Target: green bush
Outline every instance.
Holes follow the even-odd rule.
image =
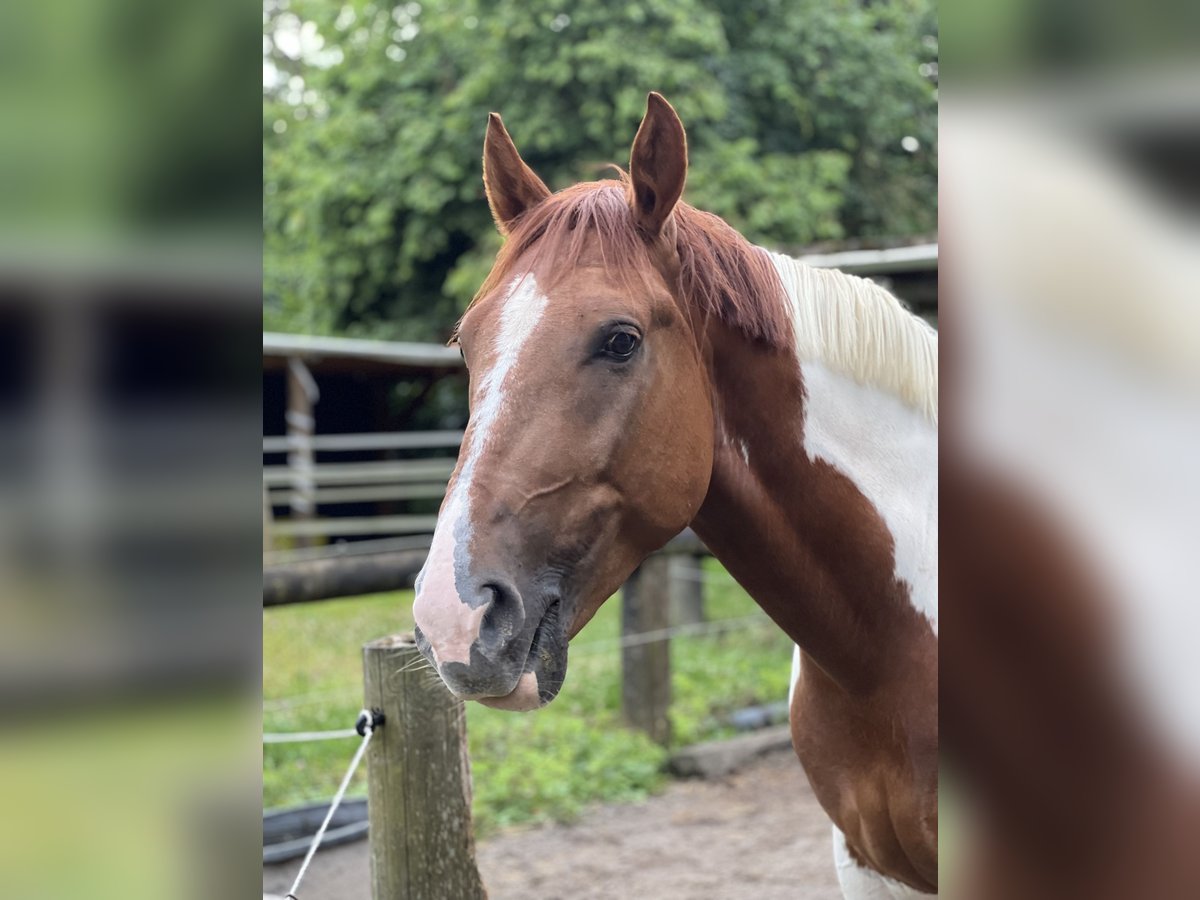
[[[728,220],[752,241],[776,248],[845,237],[906,237],[936,228],[937,52],[935,5],[929,0],[642,0],[638,2],[530,0],[426,0],[422,3],[377,4],[368,0],[293,0],[264,7],[264,324],[272,330],[442,341],[487,272],[499,243],[483,195],[479,160],[488,110],[499,110],[526,159],[553,190],[601,176],[603,163],[625,164],[650,89],[664,93],[686,122],[691,167],[686,198]],[[290,37],[304,22],[318,43],[297,57]]]

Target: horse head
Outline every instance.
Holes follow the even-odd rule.
[[[522,159],[497,114],[489,119],[482,160],[487,198],[506,245],[455,333],[470,375],[470,417],[460,456],[443,502],[427,562],[418,578],[414,610],[418,646],[456,696],[507,709],[532,709],[552,701],[565,681],[568,642],[643,559],[688,525],[706,496],[712,467],[714,414],[697,312],[682,300],[676,210],[684,185],[687,161],[685,130],[672,107],[653,93],[632,147],[628,177],[573,186],[554,195]]]

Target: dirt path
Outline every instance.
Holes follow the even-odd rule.
[[[509,832],[479,844],[478,860],[491,900],[767,900],[802,897],[808,900],[840,900],[831,857],[829,822],[815,800],[793,755],[786,751],[769,754],[738,773],[717,780],[676,782],[660,795],[640,804],[609,805],[594,809],[572,826],[550,825]],[[304,900],[370,900],[366,841],[317,853],[302,893]],[[264,869],[264,891],[283,895],[298,863]]]

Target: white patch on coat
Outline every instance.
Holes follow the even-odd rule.
[[[416,580],[416,598],[413,609],[414,620],[429,642],[437,664],[452,662],[469,663],[471,646],[478,638],[486,604],[473,609],[459,596],[455,573],[470,573],[469,543],[472,530],[470,512],[472,479],[480,457],[488,445],[491,428],[504,410],[508,381],[522,351],[546,309],[548,298],[539,290],[534,274],[515,278],[501,310],[500,325],[494,337],[495,359],[487,373],[477,373],[479,380],[469,427],[469,436],[453,486],[442,504],[427,560]]]
[[[894,575],[909,587],[912,606],[930,622],[935,636],[938,630],[938,448],[937,429],[922,412],[881,389],[862,385],[818,362],[804,362],[801,366],[806,392],[804,423],[804,448],[810,459],[823,461],[850,479],[882,517],[894,541]]]
[[[936,636],[938,629],[938,454],[937,432],[938,382],[937,333],[903,308],[897,299],[874,283],[833,270],[818,270],[780,254],[769,253],[786,293],[796,336],[796,353],[805,385],[804,444],[809,459],[820,459],[851,480],[882,517],[894,540],[894,575],[908,586],[913,607],[929,621]]]
[[[845,900],[914,900],[919,897],[926,900],[937,895],[922,892],[860,865],[850,854],[844,834],[833,825],[833,856],[841,890]]]
[[[801,671],[801,652],[798,645],[794,645],[791,673],[788,697],[789,711],[791,706],[799,679]]]
[[[805,386],[804,449],[809,458],[827,463],[849,479],[880,514],[894,541],[894,576],[908,587],[913,608],[928,620],[935,637],[938,630],[938,368],[936,331],[903,309],[899,302],[876,284],[832,270],[817,270],[773,252],[770,256],[785,290],[796,335],[796,356]],[[833,826],[833,854],[839,882],[845,900],[903,900],[929,896],[861,865],[851,856],[843,832]],[[794,648],[789,698],[790,708],[802,669],[799,646]]]

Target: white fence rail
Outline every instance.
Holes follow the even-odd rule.
[[[430,481],[446,481],[454,468],[455,459],[389,460],[374,462],[334,463],[315,463],[307,476],[317,484],[381,484],[399,482]],[[269,487],[291,486],[297,476],[295,468],[286,465],[264,467],[264,484]]]
[[[263,438],[264,459],[286,455],[287,463],[263,464],[263,482],[267,505],[273,514],[270,529],[271,537],[308,542],[329,538],[424,534],[431,532],[436,519],[427,502],[410,513],[404,506],[413,501],[440,501],[457,460],[445,455],[349,462],[336,461],[336,454],[457,450],[464,434],[456,429],[424,432],[267,436]],[[377,514],[322,517],[320,508],[346,504],[386,504]],[[311,513],[297,516],[294,501],[298,489],[311,501]],[[326,460],[333,453],[334,461]]]
[[[459,446],[463,437],[463,431],[446,430],[425,432],[398,432],[314,435],[308,441],[316,452],[404,449],[455,448]],[[292,437],[284,435],[263,437],[263,453],[285,453],[295,448],[298,442]]]

